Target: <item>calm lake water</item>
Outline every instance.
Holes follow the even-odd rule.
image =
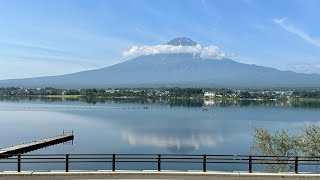
[[[292,132],[299,130],[300,126],[306,123],[319,123],[320,117],[320,103],[315,102],[303,103],[284,102],[234,101],[173,101],[122,100],[118,101],[106,100],[44,99],[30,98],[1,98],[0,103],[0,147],[4,147],[39,139],[62,133],[63,130],[74,130],[75,138],[73,145],[67,144],[62,144],[31,152],[36,154],[47,153],[142,153],[174,153],[207,154],[249,154],[252,141],[253,127],[264,127],[272,131],[286,129]],[[71,167],[78,169],[97,169],[110,168],[110,165],[101,165],[78,164]],[[219,166],[216,170],[244,170],[248,167],[232,166]],[[42,165],[41,169],[63,169],[65,165]],[[150,169],[157,167],[152,165],[140,165],[133,168]],[[1,166],[4,170],[15,169],[15,165]],[[36,165],[24,165],[23,168],[32,169]],[[121,169],[129,169],[133,166],[123,165]],[[193,169],[201,168],[201,164],[199,167],[189,166]],[[208,111],[203,111],[204,107]]]

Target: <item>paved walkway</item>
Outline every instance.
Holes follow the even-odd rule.
[[[21,179],[28,180],[61,180],[65,179],[68,180],[85,179],[89,180],[108,179],[183,179],[190,180],[188,179],[203,180],[255,180],[267,180],[284,179],[291,180],[302,179],[306,180],[313,179],[311,180],[320,179],[320,174],[310,174],[270,173],[258,173],[236,172],[205,172],[207,173],[199,172],[175,172],[169,171],[165,172],[149,171],[118,171],[114,172],[110,171],[74,171],[66,173],[66,172],[53,171],[51,172],[39,172],[25,171],[20,173],[14,172],[0,172],[0,180],[17,180]]]

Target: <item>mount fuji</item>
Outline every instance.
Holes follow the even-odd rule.
[[[155,46],[158,49],[146,48],[137,48],[127,53],[135,53],[136,57],[121,63],[104,68],[63,75],[20,79],[0,80],[0,87],[45,87],[68,88],[98,88],[121,87],[195,87],[217,87],[240,88],[261,88],[320,87],[320,74],[310,74],[298,73],[291,71],[283,71],[272,68],[250,64],[240,63],[230,59],[225,58],[223,54],[213,47],[204,47],[195,42],[190,39],[184,38],[176,38],[163,45]]]

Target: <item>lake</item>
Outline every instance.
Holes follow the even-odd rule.
[[[151,153],[214,154],[249,154],[252,141],[253,127],[263,127],[273,131],[284,129],[294,133],[305,123],[319,123],[320,117],[320,102],[306,102],[248,101],[196,100],[198,101],[182,100],[171,101],[165,100],[136,100],[70,99],[48,98],[7,98],[0,98],[0,148],[39,139],[59,134],[64,130],[74,130],[75,138],[73,144],[60,144],[32,152],[33,154],[50,153],[62,154],[71,153]],[[105,166],[84,164],[71,166],[77,169],[102,169],[110,166]],[[219,170],[244,170],[248,167],[226,165],[215,167]],[[42,169],[63,169],[64,165],[44,165]],[[134,169],[152,169],[151,165],[140,165]],[[1,166],[3,170],[15,169],[15,165]],[[23,168],[30,169],[39,169],[34,165],[24,165]],[[132,166],[122,164],[121,169],[130,169]],[[197,167],[190,166],[191,169]]]

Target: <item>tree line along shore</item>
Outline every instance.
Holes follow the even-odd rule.
[[[78,98],[82,97],[115,98],[182,98],[205,99],[217,99],[221,98],[230,99],[239,99],[262,100],[275,100],[298,99],[320,100],[320,90],[294,90],[290,89],[284,90],[255,90],[257,89],[249,90],[236,90],[224,88],[215,89],[213,88],[157,88],[159,89],[151,88],[132,88],[134,89],[126,88],[92,89],[62,89],[46,87],[47,88],[24,88],[13,87],[9,88],[0,88],[0,96],[28,96],[51,97]]]

